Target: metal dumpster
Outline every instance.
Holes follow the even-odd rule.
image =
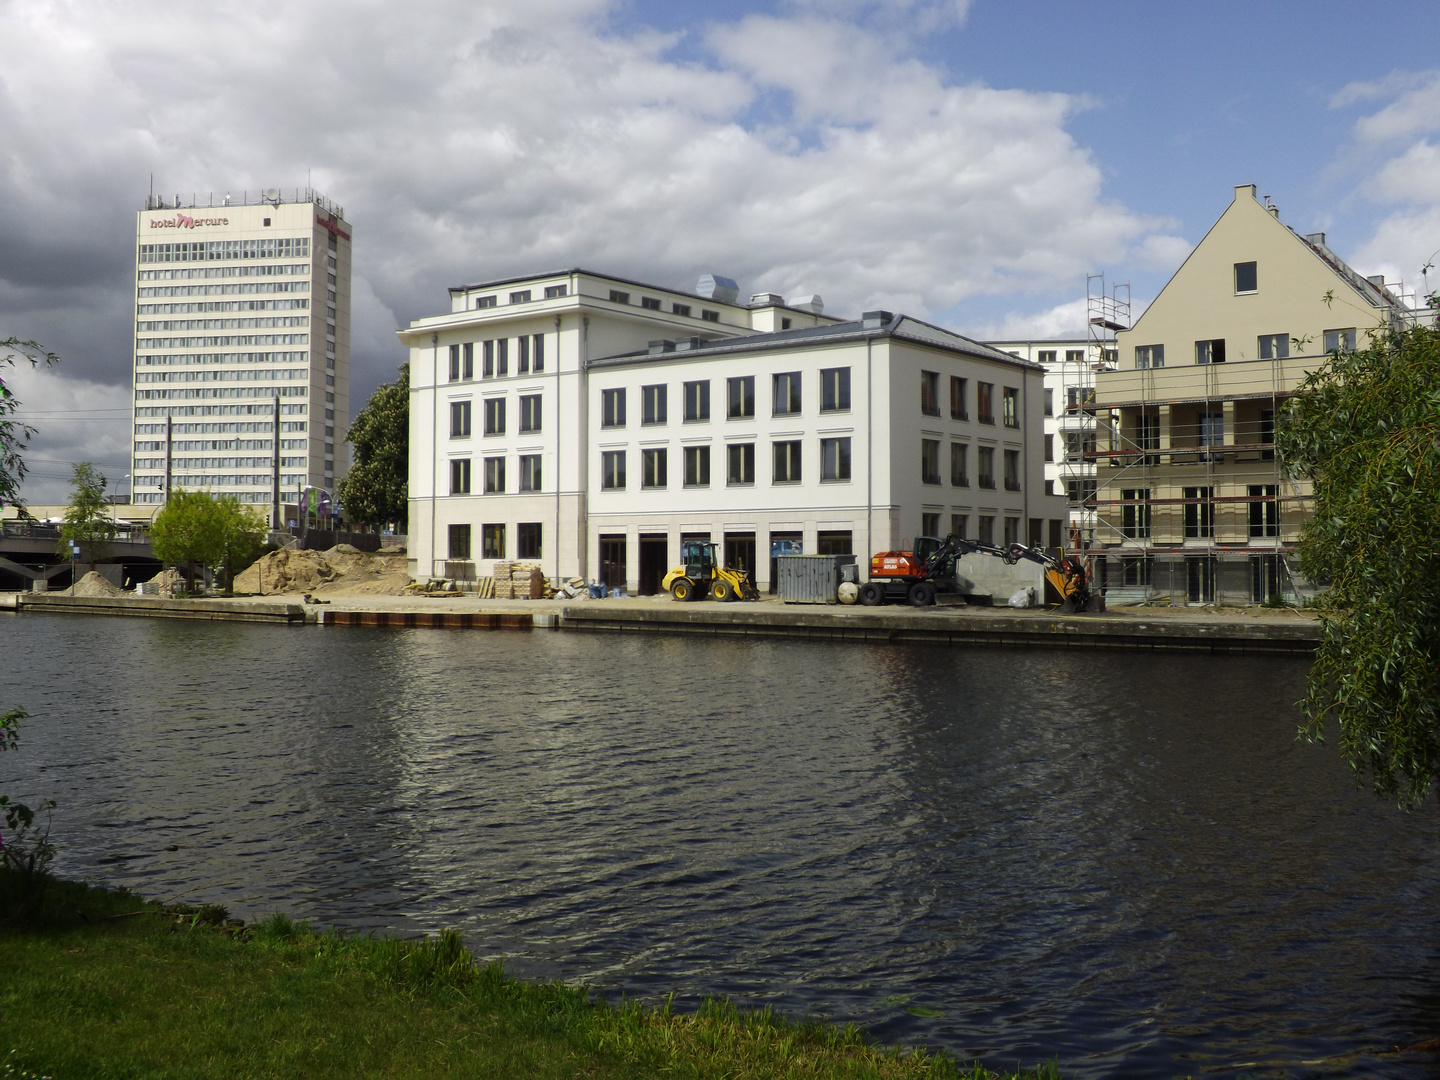
[[[776,591],[780,600],[789,603],[838,604],[837,589],[841,579],[841,566],[856,564],[855,555],[782,555],[776,557],[777,571]]]

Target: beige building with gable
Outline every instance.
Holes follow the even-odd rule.
[[[1293,555],[1301,526],[1311,511],[1309,486],[1283,474],[1273,448],[1276,417],[1283,402],[1330,351],[1363,348],[1374,333],[1403,324],[1411,314],[1400,300],[1397,287],[1359,275],[1326,246],[1324,233],[1301,235],[1280,221],[1277,207],[1257,201],[1255,185],[1240,185],[1232,202],[1136,323],[1117,335],[1118,366],[1096,376],[1097,411],[1103,421],[1097,445],[1096,569],[1114,601],[1170,599],[1173,603],[1260,602],[1278,594],[1292,599],[1308,589],[1296,576]]]

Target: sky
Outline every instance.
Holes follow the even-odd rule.
[[[0,0],[0,335],[40,340],[63,359],[52,370],[14,372],[13,383],[33,427],[27,500],[64,502],[71,462],[91,460],[123,491],[128,444],[136,215],[148,191],[191,198],[310,184],[344,206],[354,230],[352,409],[405,360],[393,332],[413,319],[448,310],[447,286],[576,265],[689,290],[707,271],[736,278],[743,293],[821,294],[831,314],[886,306],[982,339],[1082,334],[1087,273],[1129,288],[1137,316],[1244,183],[1255,183],[1299,233],[1318,231],[1356,268],[1417,289],[1440,241],[1440,62],[1422,16],[1322,0],[1189,5],[1023,0],[511,0],[439,0],[401,5],[370,0],[274,0],[183,5],[117,0]]]

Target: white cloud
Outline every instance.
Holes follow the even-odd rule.
[[[968,331],[970,336],[986,341],[1015,341],[1035,339],[1082,338],[1087,336],[1088,307],[1085,298],[1062,303],[1040,312],[1010,312],[998,320]]]
[[[1407,288],[1419,292],[1425,283],[1421,268],[1440,247],[1440,148],[1426,136],[1440,130],[1440,71],[1416,73],[1395,73],[1380,82],[1346,86],[1331,102],[1336,106],[1359,102],[1386,102],[1376,111],[1357,120],[1353,128],[1357,146],[1349,160],[1363,164],[1360,193],[1388,209],[1369,238],[1357,247],[1350,261],[1364,274],[1383,273],[1388,281],[1403,281]],[[1429,284],[1432,291],[1440,285],[1440,279],[1432,270]]]
[[[822,292],[831,311],[855,312],[877,304],[932,317],[975,295],[1038,295],[1073,287],[1088,269],[1130,258],[1159,259],[1182,246],[1166,225],[1103,199],[1100,169],[1065,129],[1070,115],[1087,103],[1067,95],[956,84],[907,53],[904,42],[929,27],[961,25],[967,5],[956,0],[797,0],[774,14],[711,23],[693,35],[703,61],[674,59],[675,35],[614,28],[608,0],[533,0],[527,3],[257,3],[172,6],[77,1],[0,6],[6,63],[0,70],[0,123],[8,137],[0,169],[0,319],[12,332],[43,337],[67,355],[66,367],[127,400],[133,216],[154,173],[157,191],[199,196],[312,183],[345,205],[356,234],[355,394],[390,376],[403,358],[388,332],[404,320],[445,309],[448,284],[578,264],[689,288],[704,271],[729,273],[749,291]]]

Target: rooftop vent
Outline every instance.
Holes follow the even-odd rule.
[[[1315,232],[1317,233],[1306,234],[1304,238],[1310,245],[1324,247],[1326,242],[1326,234],[1323,232]]]
[[[893,313],[883,310],[865,311],[862,316],[862,327],[868,329],[875,329],[889,324],[893,318]]]
[[[673,342],[673,347],[674,351],[686,351],[700,348],[706,343],[705,340],[699,337],[687,337],[678,339]]]
[[[721,303],[734,303],[738,297],[738,286],[735,280],[711,274],[706,274],[699,278],[696,288],[696,293],[702,297],[712,299]]]
[[[1378,275],[1370,275],[1366,277],[1366,280],[1377,287],[1384,287],[1385,283],[1385,279],[1383,274]]]
[[[667,339],[657,339],[648,341],[648,350],[649,354],[654,355],[671,352],[675,351],[675,342]]]
[[[790,298],[786,305],[794,309],[812,312],[817,315],[823,312],[824,306],[822,298],[817,294],[813,294]]]
[[[749,303],[751,307],[783,306],[785,303],[784,297],[778,294],[772,293],[756,293],[751,296]]]

